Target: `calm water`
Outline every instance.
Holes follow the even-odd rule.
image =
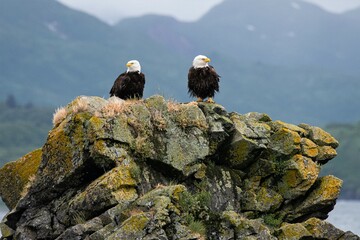
[[[360,235],[360,201],[342,200],[338,200],[336,205],[334,209],[330,214],[328,219],[326,220],[336,226],[338,228],[344,231],[351,231],[355,234]],[[0,209],[0,219],[4,218],[3,217],[7,212],[8,211],[4,209]]]
[[[329,213],[329,218],[326,220],[336,226],[338,228],[344,231],[351,231],[356,234],[360,236],[360,201],[344,200],[338,200],[333,211]]]

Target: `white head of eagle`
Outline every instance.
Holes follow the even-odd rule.
[[[210,66],[207,64],[211,61],[210,58],[207,57],[203,55],[199,55],[195,57],[193,61],[193,64],[192,64],[194,68],[201,68]]]
[[[132,60],[128,61],[126,65],[127,67],[127,72],[139,72],[140,74],[141,70],[141,66],[139,62],[140,61],[135,60]]]

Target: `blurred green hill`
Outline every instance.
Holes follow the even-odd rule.
[[[332,174],[344,180],[341,196],[345,198],[354,199],[360,199],[360,180],[358,172],[360,168],[360,122],[352,124],[332,124],[327,126],[326,129],[328,131],[340,142],[340,146],[337,150],[339,156],[333,161],[331,161],[323,167],[322,174]]]
[[[29,103],[25,105],[20,105],[16,102],[16,98],[12,98],[11,102],[11,96],[8,96],[7,101],[0,103],[0,166],[4,165],[6,162],[15,160],[29,152],[37,148],[40,148],[45,142],[48,132],[52,127],[52,116],[54,109],[47,107],[36,107]]]

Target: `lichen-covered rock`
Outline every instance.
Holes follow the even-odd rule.
[[[280,228],[278,234],[278,239],[281,240],[298,240],[302,239],[311,238],[312,236],[310,232],[300,223],[291,224],[287,223],[284,223]]]
[[[330,146],[334,148],[338,147],[339,146],[339,142],[333,137],[322,129],[318,127],[312,126],[310,126],[306,124],[300,124],[300,127],[308,131],[308,134],[307,134],[309,138],[310,139],[320,146]]]
[[[300,201],[295,201],[291,206],[291,204],[287,206],[289,213],[287,216],[288,221],[300,220],[306,219],[312,217],[316,217],[321,219],[325,219],[328,217],[328,213],[332,210],[336,202],[337,197],[339,196],[342,183],[343,181],[333,176],[325,176],[318,179],[315,183],[313,187],[305,198]]]
[[[309,233],[315,238],[319,238],[334,239],[339,239],[345,234],[340,230],[335,228],[329,223],[325,221],[323,221],[317,218],[311,218],[301,224],[309,231]]]
[[[302,138],[301,141],[302,154],[305,156],[312,158],[314,158],[318,156],[319,152],[318,146],[313,142],[310,139],[306,138]]]
[[[264,223],[262,219],[248,219],[233,211],[225,211],[222,215],[223,222],[222,227],[226,229],[233,229],[233,233],[231,238],[225,238],[228,239],[249,239],[247,240],[254,239],[264,239],[269,240],[276,239],[271,233],[271,231]]]
[[[300,146],[301,139],[300,135],[296,132],[288,129],[286,128],[281,128],[273,134],[271,136],[270,143],[268,147],[279,154],[287,156],[295,154],[300,152],[301,147]]]
[[[42,152],[40,148],[27,154],[21,158],[16,161],[8,163],[0,169],[0,194],[3,200],[7,206],[11,209],[15,207],[19,199],[25,195],[28,187],[34,179],[37,171],[40,164]]]
[[[280,121],[273,121],[266,114],[258,113],[239,114],[229,113],[220,105],[205,103],[173,103],[158,95],[142,100],[123,100],[113,97],[107,100],[103,98],[80,96],[64,108],[54,120],[54,125],[43,148],[32,153],[17,161],[4,166],[0,171],[0,194],[11,210],[0,225],[3,237],[7,239],[87,239],[92,240],[115,239],[312,239],[359,239],[354,234],[342,231],[323,220],[332,209],[340,192],[341,180],[331,176],[318,177],[320,166],[336,156],[337,141],[322,129],[304,124],[298,126]]]
[[[284,199],[283,198],[279,193],[271,189],[263,187],[260,188],[246,191],[244,194],[242,205],[242,209],[248,211],[268,212],[272,212],[279,208],[282,203]]]
[[[278,184],[279,191],[284,198],[289,200],[294,199],[300,196],[305,194],[315,182],[318,176],[320,170],[317,164],[310,159],[302,155],[296,154],[289,160],[283,162],[283,174],[281,179]]]

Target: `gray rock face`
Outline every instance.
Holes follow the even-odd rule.
[[[319,128],[303,124],[299,126],[272,120],[267,114],[251,113],[243,115],[227,112],[221,105],[195,102],[184,104],[166,101],[161,95],[138,101],[123,101],[114,97],[107,100],[101,98],[81,96],[77,98],[66,107],[57,111],[54,117],[54,127],[49,133],[47,141],[41,150],[34,151],[18,161],[10,163],[0,169],[0,194],[11,210],[1,223],[2,239],[88,239],[92,240],[113,239],[293,239],[360,239],[355,234],[341,231],[324,220],[332,209],[340,192],[342,181],[334,176],[318,177],[321,165],[335,157],[338,143],[332,136]],[[17,187],[10,190],[12,184]]]

